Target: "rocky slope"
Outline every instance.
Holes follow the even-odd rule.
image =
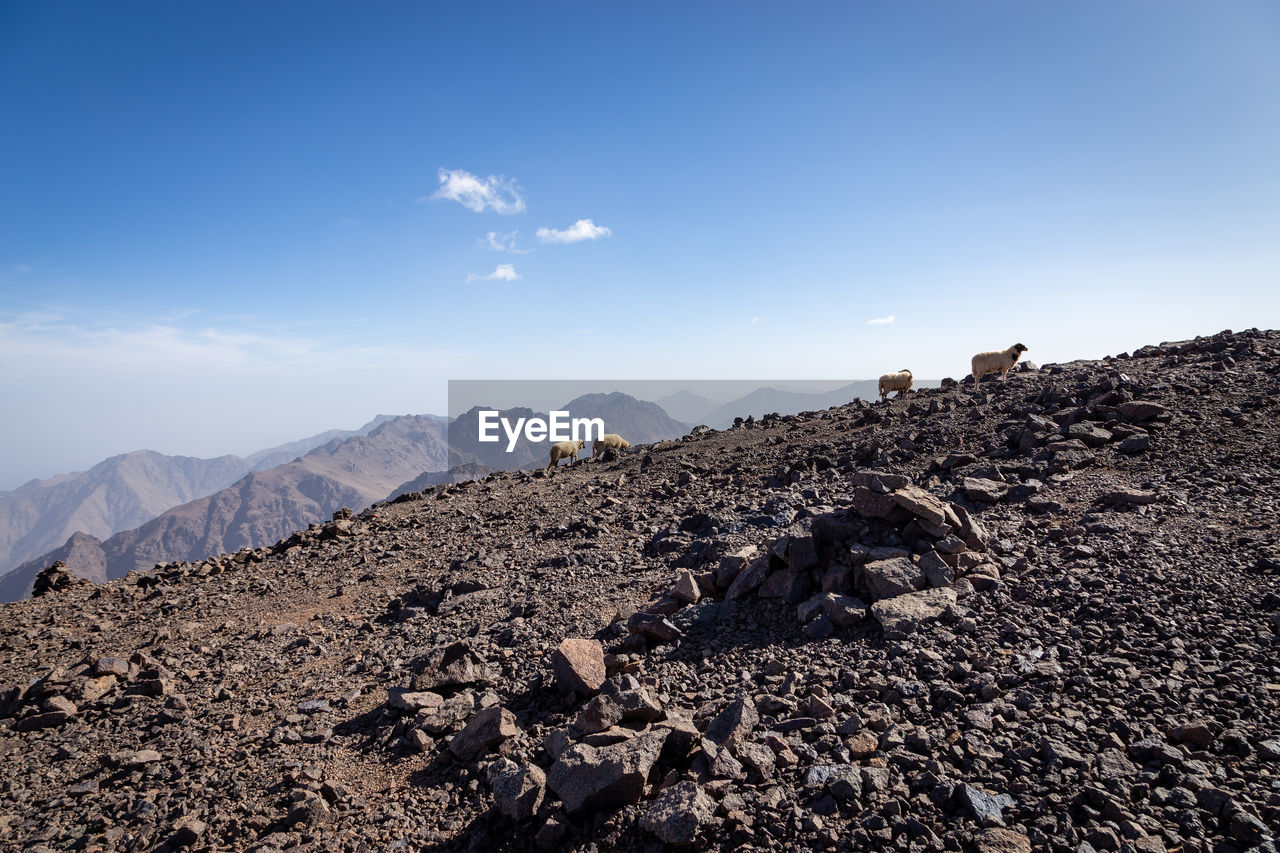
[[[855,399],[878,400],[878,380],[857,380],[839,388],[826,392],[805,392],[769,387],[759,388],[706,414],[700,422],[718,428],[725,428],[732,424],[737,417],[759,417],[769,413],[793,414],[824,409]],[[915,388],[931,387],[937,383],[929,380],[916,380]]]
[[[450,484],[450,485],[483,478],[495,472],[496,469],[477,463],[468,463],[463,465],[456,466],[446,471],[429,471],[398,487],[388,496],[388,500],[393,500],[407,493],[425,490],[435,486]]]
[[[1280,377],[1280,333],[1248,331],[1012,374],[1007,383],[949,384],[890,402],[754,421],[550,473],[513,472],[415,493],[302,531],[274,545],[92,586],[49,571],[46,596],[5,606],[0,638],[1,843],[13,849],[381,850],[659,850],[662,843],[721,849],[1273,851],[1280,820],[1280,500],[1276,416]]]
[[[62,558],[70,570],[83,577],[91,577],[91,567],[105,566],[106,577],[115,578],[134,570],[148,570],[160,562],[195,559],[272,542],[310,524],[327,518],[340,506],[363,509],[424,470],[440,470],[446,466],[445,420],[432,416],[399,416],[365,434],[331,441],[289,464],[250,473],[214,494],[173,507],[138,527],[111,535],[96,549],[82,546],[69,555],[56,552],[34,560],[3,579],[4,589],[30,589],[36,570]]]

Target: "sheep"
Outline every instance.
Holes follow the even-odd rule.
[[[624,450],[629,449],[631,445],[630,443],[617,434],[604,434],[593,441],[593,447],[592,458],[595,459],[607,449]]]
[[[570,460],[570,464],[576,463],[576,454],[585,449],[585,442],[581,440],[574,441],[564,441],[553,444],[550,448],[550,461],[547,467],[548,469],[557,466],[559,460],[563,458]]]
[[[1023,352],[1027,351],[1027,347],[1020,342],[1002,351],[981,352],[973,356],[971,364],[975,385],[979,382],[984,375],[999,372],[1002,381],[1007,380],[1007,374],[1017,362]]]
[[[906,368],[896,373],[885,374],[880,377],[878,388],[881,402],[886,401],[890,392],[897,391],[898,396],[902,396],[909,391],[912,386],[913,379],[911,371]]]

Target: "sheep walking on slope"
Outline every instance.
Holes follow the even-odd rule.
[[[885,374],[880,377],[878,388],[881,402],[886,401],[889,393],[894,391],[898,392],[898,396],[902,396],[912,388],[913,379],[911,371],[906,368],[898,372]]]
[[[581,440],[559,442],[551,445],[550,450],[550,461],[547,467],[549,469],[556,466],[561,458],[570,460],[570,464],[575,463],[577,453],[585,449],[585,442]]]
[[[979,383],[983,376],[992,373],[999,373],[1003,382],[1007,379],[1007,374],[1015,365],[1023,352],[1027,351],[1027,347],[1020,342],[1005,350],[982,352],[973,356],[971,364],[975,385]]]
[[[630,443],[617,434],[603,434],[593,442],[592,458],[595,459],[607,449],[625,450],[631,447]]]

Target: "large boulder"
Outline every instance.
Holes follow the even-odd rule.
[[[595,747],[585,744],[574,745],[561,754],[547,774],[547,784],[562,801],[568,813],[578,814],[594,810],[616,808],[637,802],[643,797],[650,773],[661,751],[668,732],[659,728],[623,742],[603,747]]]
[[[902,595],[923,588],[926,582],[923,572],[909,557],[898,557],[866,563],[858,572],[867,591],[873,600],[878,600]]]
[[[430,690],[436,688],[486,684],[493,683],[493,672],[485,660],[464,640],[433,651],[429,656],[426,665],[414,682],[415,690]]]
[[[962,480],[961,487],[967,497],[971,500],[990,503],[998,502],[1008,494],[1010,488],[1004,483],[986,478],[972,477],[967,477]]]
[[[494,706],[481,711],[472,718],[459,734],[450,741],[449,748],[454,755],[463,760],[470,760],[488,751],[491,747],[505,739],[515,736],[518,732],[513,713],[499,706]]]
[[[542,769],[533,764],[519,765],[507,758],[501,758],[490,766],[487,775],[494,794],[495,802],[502,813],[514,820],[521,820],[534,816],[543,800],[546,778]]]
[[[719,746],[731,748],[745,739],[760,720],[755,704],[750,697],[744,695],[739,697],[715,717],[707,727],[706,738]]]
[[[913,486],[907,486],[900,489],[893,494],[894,501],[900,506],[918,517],[934,525],[939,526],[946,524],[948,520],[947,504],[937,497],[921,488]]]
[[[567,692],[574,692],[582,696],[588,696],[598,691],[606,676],[603,648],[598,640],[580,638],[565,638],[552,656],[553,671],[557,684]]]
[[[654,799],[641,818],[641,827],[654,834],[666,844],[689,844],[694,840],[701,827],[708,822],[714,813],[717,804],[693,781],[684,781],[663,790]]]
[[[887,638],[900,639],[914,633],[923,625],[936,620],[948,607],[956,603],[956,592],[949,588],[936,588],[906,594],[876,602],[871,607],[872,614],[881,624]]]
[[[727,591],[726,600],[737,600],[756,590],[766,579],[769,569],[769,557],[766,555],[755,559],[734,578]]]

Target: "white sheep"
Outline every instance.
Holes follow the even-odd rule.
[[[1023,352],[1027,351],[1027,347],[1019,342],[1005,350],[982,352],[973,356],[971,364],[975,386],[985,374],[1000,373],[1002,382],[1007,379],[1007,374],[1015,365]]]
[[[592,458],[595,459],[607,449],[625,450],[631,447],[630,443],[617,434],[603,434],[593,442]]]
[[[885,374],[880,377],[878,388],[881,402],[887,400],[889,392],[898,391],[898,396],[902,396],[912,388],[913,379],[911,371],[906,368],[898,372]]]
[[[553,444],[550,448],[550,461],[547,467],[549,469],[556,466],[561,458],[570,460],[570,464],[576,463],[576,454],[585,449],[585,442],[581,440],[574,441],[564,441]]]

